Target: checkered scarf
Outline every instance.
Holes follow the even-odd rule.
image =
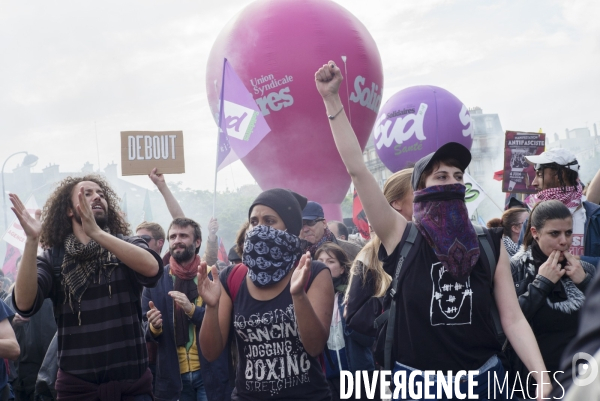
[[[62,279],[62,283],[66,293],[65,303],[68,301],[74,314],[73,299],[77,302],[79,325],[81,325],[81,299],[90,284],[100,282],[101,276],[104,276],[108,284],[109,296],[112,295],[110,280],[110,276],[118,264],[116,258],[107,250],[101,247],[96,241],[92,240],[85,245],[78,240],[74,234],[69,234],[64,242],[65,252],[65,256],[61,267]]]
[[[537,203],[548,200],[558,200],[567,206],[572,214],[582,205],[582,197],[583,187],[580,181],[577,181],[577,185],[572,187],[566,187],[564,191],[560,187],[545,189],[527,198],[527,203],[531,210]]]

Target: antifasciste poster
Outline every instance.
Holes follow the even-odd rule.
[[[525,158],[527,156],[541,154],[545,148],[545,133],[539,133],[506,131],[505,137],[504,162],[504,169],[502,189],[503,192],[520,193],[536,193],[536,188],[530,185],[535,177],[535,168],[527,162]]]

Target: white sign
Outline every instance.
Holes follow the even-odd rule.
[[[5,241],[9,244],[17,248],[23,253],[25,247],[26,235],[16,216],[8,228],[7,232],[4,234],[3,239]],[[37,202],[32,195],[26,202],[25,206],[30,215],[35,218],[35,212],[38,208]]]

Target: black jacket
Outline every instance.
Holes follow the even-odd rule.
[[[524,315],[528,320],[534,316],[541,306],[545,303],[548,296],[554,288],[555,284],[544,276],[536,274],[531,259],[531,252],[521,250],[511,258],[511,270],[514,283],[520,306]],[[575,286],[584,292],[595,273],[595,267],[587,262],[581,261],[582,266],[586,272],[586,277],[582,283]]]

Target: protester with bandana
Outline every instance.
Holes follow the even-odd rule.
[[[530,209],[539,202],[552,199],[560,201],[568,207],[573,217],[573,239],[570,250],[571,254],[583,260],[596,266],[600,263],[600,205],[587,201],[583,193],[583,186],[579,179],[579,173],[580,166],[574,154],[564,148],[554,148],[540,154],[525,157],[528,162],[534,165],[536,172],[536,176],[532,183],[538,192],[525,200]],[[525,224],[519,241],[522,242],[525,231]]]
[[[595,266],[577,259],[569,252],[573,239],[573,220],[570,210],[561,202],[554,199],[536,204],[531,213],[522,249],[511,260],[511,269],[520,305],[534,332],[547,368],[552,376],[560,369],[560,358],[567,345],[576,336],[579,312],[585,300],[584,294],[596,271]],[[528,372],[520,371],[521,377]],[[521,368],[517,362],[516,370]]]
[[[340,246],[348,256],[352,262],[361,249],[359,246],[349,241],[337,238],[330,230],[327,223],[322,206],[318,203],[313,201],[308,201],[302,212],[302,216],[303,222],[300,234],[300,238],[307,241],[307,251],[309,251],[312,257],[315,257],[315,252],[324,244],[328,242],[334,243]]]
[[[142,303],[144,312],[148,318],[150,334],[147,338],[158,345],[155,396],[157,400],[188,401],[227,400],[230,393],[227,354],[222,354],[214,363],[209,363],[200,352],[197,339],[205,311],[202,299],[198,294],[197,275],[200,259],[198,254],[202,241],[202,233],[199,225],[192,219],[180,217],[173,220],[168,230],[170,261],[165,267],[163,276],[155,288],[144,290]]]
[[[298,236],[302,226],[302,210],[306,204],[306,198],[286,189],[275,188],[261,193],[251,205],[248,213],[249,227],[244,244],[242,263],[225,269],[219,274],[214,266],[211,271],[212,281],[208,277],[205,263],[201,264],[198,274],[198,291],[204,302],[206,310],[200,333],[201,352],[209,361],[217,358],[227,342],[231,328],[234,332],[239,357],[235,388],[231,400],[250,400],[254,399],[326,401],[332,399],[319,359],[327,342],[334,301],[332,280],[328,268],[320,262],[311,260],[310,253],[302,253],[303,245]]]
[[[487,396],[489,371],[504,377],[503,367],[497,356],[501,348],[496,336],[490,311],[493,296],[497,305],[505,334],[514,344],[517,352],[538,383],[549,383],[549,378],[530,326],[519,308],[511,276],[508,255],[498,236],[492,236],[498,262],[493,281],[493,293],[490,273],[481,260],[477,236],[469,219],[464,199],[463,173],[472,158],[468,149],[458,143],[449,143],[415,163],[411,181],[414,192],[413,221],[418,230],[415,242],[411,249],[415,249],[414,263],[403,266],[396,295],[396,323],[392,351],[396,371],[430,370],[441,371],[479,370],[475,393]],[[331,61],[316,72],[315,77],[317,89],[323,98],[336,146],[357,190],[371,226],[381,241],[380,256],[389,275],[394,273],[402,246],[409,232],[409,222],[391,207],[364,162],[359,144],[344,111],[344,107],[338,92],[342,79],[340,69]],[[538,401],[552,389],[547,385],[538,394]]]
[[[16,195],[10,194],[13,210],[26,234],[26,242],[13,294],[13,305],[20,316],[30,317],[38,311],[46,298],[53,298],[58,329],[58,373],[55,387],[59,400],[121,400],[123,396],[138,401],[152,400],[152,375],[148,367],[148,358],[142,325],[141,295],[143,286],[154,287],[162,275],[163,266],[159,256],[140,237],[125,237],[130,230],[118,207],[119,199],[103,178],[95,175],[82,177],[69,177],[60,182],[45,204],[43,213],[36,211],[36,218],[32,217]],[[36,260],[37,248],[40,243],[45,250]]]

